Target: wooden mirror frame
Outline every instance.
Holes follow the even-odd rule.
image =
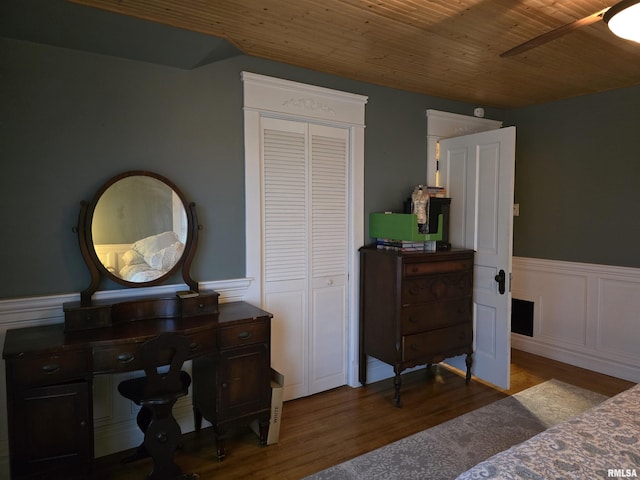
[[[91,279],[89,286],[81,292],[81,306],[91,306],[92,297],[98,288],[102,275],[124,286],[135,288],[154,286],[160,284],[165,281],[181,267],[183,280],[191,290],[198,292],[198,283],[190,277],[190,269],[196,250],[198,238],[199,227],[194,203],[187,203],[183,194],[170,180],[158,174],[149,171],[136,170],[125,172],[110,179],[99,189],[90,203],[82,200],[77,229],[82,256],[90,271]],[[108,189],[117,182],[123,179],[136,176],[152,177],[167,185],[180,199],[184,207],[187,220],[187,233],[183,252],[179,260],[165,273],[151,281],[139,282],[131,282],[116,275],[109,271],[98,257],[93,240],[92,226],[94,213],[99,200]]]

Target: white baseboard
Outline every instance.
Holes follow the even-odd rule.
[[[369,356],[367,364],[367,384],[394,377],[395,374],[392,366]],[[402,374],[403,374],[418,370],[425,369],[427,365],[421,365],[403,370]]]
[[[512,348],[520,350],[537,355],[604,374],[634,382],[640,384],[640,367],[621,363],[604,358],[598,358],[589,353],[572,351],[568,349],[555,345],[549,342],[541,342],[526,336],[516,334],[512,334]]]

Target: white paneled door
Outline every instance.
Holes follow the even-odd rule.
[[[263,306],[274,315],[272,323],[272,366],[285,376],[285,400],[312,394],[346,384],[347,332],[348,218],[349,130],[299,121],[263,117],[260,121],[261,144],[263,276]]]
[[[501,129],[444,140],[440,142],[440,178],[452,200],[450,219],[450,240],[453,247],[471,248],[476,251],[474,263],[474,361],[472,372],[476,376],[503,388],[509,388],[510,360],[511,295],[510,284],[512,255],[514,178],[515,164],[515,127]],[[446,362],[460,368],[465,368],[463,360],[458,357]]]

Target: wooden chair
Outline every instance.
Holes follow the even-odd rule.
[[[142,407],[138,415],[138,424],[144,434],[144,441],[132,458],[134,460],[149,455],[153,460],[153,469],[148,478],[152,480],[168,480],[190,478],[198,478],[195,474],[185,475],[174,461],[174,453],[181,437],[181,430],[172,413],[173,406],[180,397],[187,395],[191,380],[189,374],[181,369],[188,355],[190,342],[187,337],[170,333],[164,333],[143,343],[138,349],[138,354],[144,368],[146,376],[122,381],[118,387],[119,393]],[[161,374],[157,367],[169,365],[169,370]]]

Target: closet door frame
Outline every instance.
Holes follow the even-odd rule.
[[[250,281],[244,300],[259,306],[263,305],[264,291],[262,283],[263,272],[261,164],[260,155],[260,128],[261,118],[268,117],[323,124],[348,129],[350,140],[349,171],[349,192],[348,223],[350,227],[348,242],[348,295],[349,303],[347,308],[348,338],[348,350],[347,354],[348,370],[347,381],[350,386],[360,386],[357,379],[358,365],[358,325],[359,259],[358,250],[364,242],[364,111],[368,97],[247,72],[242,72],[244,100],[245,184],[245,208],[246,276]]]

